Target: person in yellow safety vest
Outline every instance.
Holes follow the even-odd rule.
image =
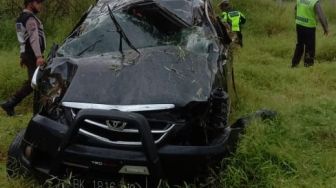
[[[231,7],[229,0],[223,0],[219,5],[222,12],[220,16],[221,17],[221,21],[226,25],[227,29],[228,29],[235,34],[236,34],[236,37],[232,40],[238,43],[242,48],[243,44],[243,38],[241,30],[242,29],[242,25],[245,24],[246,20],[245,16],[239,11]]]
[[[316,15],[317,15],[321,23],[324,30],[324,34],[327,36],[329,32],[327,20],[324,14],[320,5],[319,0],[297,0],[296,8],[296,20],[297,42],[296,47],[292,61],[291,68],[297,67],[302,57],[304,52],[304,66],[307,67],[312,66],[314,63],[315,54],[316,26],[317,26]]]

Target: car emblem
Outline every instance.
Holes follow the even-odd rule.
[[[115,131],[123,131],[127,125],[128,124],[127,122],[112,120],[107,120],[106,123],[109,129]]]

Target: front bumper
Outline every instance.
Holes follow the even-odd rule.
[[[157,179],[176,176],[191,175],[197,172],[196,167],[208,164],[207,162],[211,162],[215,159],[219,159],[228,154],[236,144],[239,136],[243,129],[241,128],[227,128],[220,140],[213,145],[205,146],[197,146],[161,145],[156,145],[153,138],[146,118],[139,114],[116,111],[96,110],[83,110],[78,113],[74,122],[71,126],[64,125],[40,115],[35,116],[30,122],[20,148],[24,151],[27,146],[33,147],[33,154],[30,156],[22,156],[24,163],[36,172],[45,176],[63,176],[66,170],[71,169],[82,172],[109,175],[119,175],[123,174],[134,175],[148,175],[152,178]],[[85,145],[72,142],[79,131],[81,122],[89,118],[94,117],[113,119],[129,122],[137,127],[141,136],[142,148],[138,149],[124,147],[120,148],[107,148]],[[140,167],[139,170],[125,170],[125,167]]]

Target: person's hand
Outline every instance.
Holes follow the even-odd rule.
[[[36,61],[36,65],[39,66],[43,67],[45,64],[45,59],[44,61],[43,57],[38,57]]]
[[[325,32],[324,30],[324,35],[327,36],[329,35],[329,31],[327,29]]]
[[[227,23],[223,23],[225,27],[228,31],[231,31],[231,26]]]

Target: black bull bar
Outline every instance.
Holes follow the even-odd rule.
[[[76,154],[81,155],[79,151],[83,151],[83,146],[72,146],[72,140],[78,133],[82,122],[86,119],[98,118],[105,119],[109,119],[133,124],[138,130],[141,136],[141,140],[143,149],[141,150],[143,161],[145,161],[152,178],[157,179],[164,177],[163,169],[161,164],[160,157],[193,157],[223,155],[227,155],[235,146],[240,134],[244,129],[244,127],[227,128],[225,139],[215,145],[203,146],[188,146],[164,145],[159,148],[155,145],[153,137],[151,133],[150,127],[145,117],[137,113],[123,112],[115,110],[100,110],[86,109],[80,111],[73,122],[70,126],[64,125],[41,115],[36,115],[30,122],[24,137],[25,145],[30,145],[49,154],[52,158],[50,162],[48,171],[46,175],[60,175],[60,167],[65,157],[70,153],[68,148],[73,148],[77,149]],[[101,149],[102,152],[106,152],[106,156],[113,158],[113,153],[119,154],[117,158],[122,158],[120,150],[116,149]],[[97,151],[99,148],[86,147],[86,151],[90,151],[90,148],[92,148],[91,154],[87,153],[82,154],[89,157],[96,156],[97,158]],[[28,160],[23,160],[31,167],[34,169],[34,163]],[[74,149],[71,153],[75,153]]]

